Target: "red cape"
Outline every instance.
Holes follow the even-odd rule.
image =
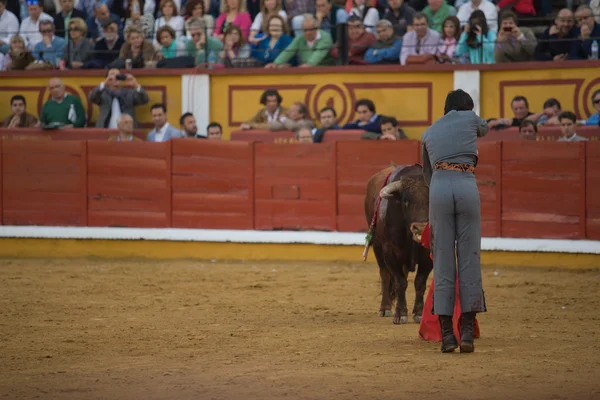
[[[431,285],[424,304],[424,308],[419,330],[419,336],[426,341],[432,341],[441,342],[442,340],[440,323],[437,315],[432,314],[433,302],[434,282],[432,278]],[[454,330],[454,334],[460,344],[460,321],[461,311],[458,278],[457,276],[456,287],[456,294],[453,320]],[[430,249],[431,245],[430,225],[427,223],[422,235],[422,244],[425,248]],[[474,338],[480,338],[480,331],[478,322],[475,318],[474,327]],[[431,253],[429,257],[433,260]]]

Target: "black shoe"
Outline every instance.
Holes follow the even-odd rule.
[[[473,338],[474,324],[476,313],[474,312],[469,312],[461,314],[461,336],[460,353],[470,353],[474,352],[474,336]]]
[[[452,316],[446,316],[440,315],[439,318],[441,329],[442,337],[442,341],[441,352],[446,353],[453,352],[458,346],[456,338],[454,334],[453,327]]]

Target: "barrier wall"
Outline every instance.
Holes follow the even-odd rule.
[[[319,145],[200,141],[177,139],[164,143],[124,143],[93,141],[82,142],[74,141],[39,142],[2,140],[0,181],[2,190],[0,206],[2,224],[9,225],[104,226],[154,227],[366,231],[367,223],[364,218],[364,192],[369,177],[393,162],[400,165],[420,162],[420,143],[416,141],[340,141]],[[600,239],[600,143],[596,141],[567,143],[518,141],[480,143],[476,175],[481,197],[482,227],[484,236],[580,239]]]
[[[41,141],[64,140],[98,140],[107,141],[111,135],[117,135],[117,130],[90,128],[73,128],[46,130],[39,128],[0,128],[0,139],[19,140]],[[140,139],[146,140],[148,134],[144,130],[136,129],[133,134]]]

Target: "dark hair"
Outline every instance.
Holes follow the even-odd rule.
[[[445,115],[454,110],[457,111],[472,111],[474,107],[474,103],[473,100],[469,94],[461,89],[457,89],[448,93],[445,103],[444,114]]]
[[[214,127],[218,127],[222,134],[222,127],[219,123],[215,122],[211,122],[207,127],[207,132],[208,130],[209,129]]]
[[[337,114],[334,108],[328,106],[323,108],[319,111],[319,115],[320,114],[326,111],[331,111],[333,113],[334,117],[337,117]]]
[[[362,23],[362,18],[357,15],[353,14],[351,14],[348,18],[346,22],[348,23],[353,22],[354,22],[358,21]]]
[[[429,19],[427,15],[428,14],[426,14],[422,12],[416,12],[413,17],[413,21],[417,19],[425,19],[427,23],[429,23]]]
[[[522,101],[524,102],[526,107],[529,108],[529,104],[527,98],[523,96],[517,95],[519,96],[515,96],[511,101],[511,107],[513,103],[517,101]]]
[[[166,114],[167,110],[165,104],[161,103],[156,103],[151,106],[151,111],[155,109],[161,108]]]
[[[132,1],[129,1],[127,8],[125,11],[125,19],[129,19],[131,16],[131,10],[133,3]],[[144,13],[145,0],[138,0],[140,11],[140,15],[143,15]]]
[[[547,108],[556,106],[559,110],[562,109],[560,102],[556,99],[554,98],[550,98],[544,102],[543,107],[544,109]]]
[[[14,95],[11,99],[10,101],[10,105],[12,105],[14,101],[16,101],[21,100],[26,108],[26,101],[24,97],[25,96],[19,95]]]
[[[355,104],[354,110],[357,111],[358,107],[361,106],[366,106],[371,112],[375,113],[376,111],[374,103],[369,99],[359,99]]]
[[[194,9],[197,5],[201,5],[202,7],[203,15],[205,15],[206,14],[205,5],[203,0],[189,0],[185,6],[186,7],[185,11],[185,15],[189,17],[191,17]]]
[[[276,89],[268,89],[263,92],[263,93],[260,98],[260,104],[265,105],[266,105],[267,99],[269,97],[276,96],[278,104],[279,105],[282,103],[283,99],[279,93]]]
[[[389,123],[390,124],[394,127],[398,127],[398,123],[397,119],[391,116],[382,116],[380,120],[380,126],[382,126]]]
[[[468,23],[470,27],[466,42],[469,47],[474,48],[478,48],[482,45],[478,41],[473,29],[474,24],[473,21],[477,19],[481,28],[481,32],[482,36],[487,36],[489,29],[487,21],[485,14],[480,10],[478,9],[473,11],[469,18]]]
[[[594,92],[592,95],[591,100],[593,101],[596,96],[600,94],[600,89],[599,89],[595,91]]]
[[[156,39],[160,44],[160,38],[163,32],[168,32],[172,39],[175,40],[176,36],[176,33],[174,29],[168,25],[163,25],[163,26],[159,28],[156,32]]]
[[[461,33],[460,30],[460,23],[459,19],[455,16],[449,16],[447,17],[446,17],[442,24],[442,33],[441,31],[442,38],[445,38],[445,33],[444,28],[445,24],[449,21],[453,23],[455,27],[455,32],[454,37],[458,42]]]
[[[537,126],[533,121],[525,119],[525,120],[522,121],[519,127],[519,132],[522,131],[520,130],[526,126],[531,125],[533,128],[535,133],[537,134],[538,130]]]
[[[186,118],[191,116],[192,118],[193,116],[194,115],[190,112],[186,112],[181,116],[179,121],[180,125],[183,125]]]
[[[295,102],[294,104],[298,106],[298,112],[305,117],[307,116],[308,111],[306,105],[301,102]]]
[[[499,22],[501,22],[505,20],[512,19],[516,25],[518,22],[518,18],[516,14],[513,11],[509,10],[504,10],[506,11],[502,11],[499,16]]]
[[[568,119],[575,123],[577,119],[576,115],[573,112],[569,111],[564,111],[560,113],[558,117],[559,121],[563,119]]]
[[[245,43],[245,39],[241,29],[240,26],[236,25],[237,24],[230,23],[227,27],[223,32],[223,38],[225,39],[226,36],[231,34],[235,31],[237,32],[239,37],[238,41],[235,45],[239,48]]]

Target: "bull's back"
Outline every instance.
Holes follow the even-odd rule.
[[[365,214],[366,220],[368,225],[370,225],[375,209],[376,203],[379,196],[379,191],[383,188],[385,181],[386,177],[391,173],[398,167],[395,166],[391,166],[373,175],[368,181],[366,193],[364,202]]]

